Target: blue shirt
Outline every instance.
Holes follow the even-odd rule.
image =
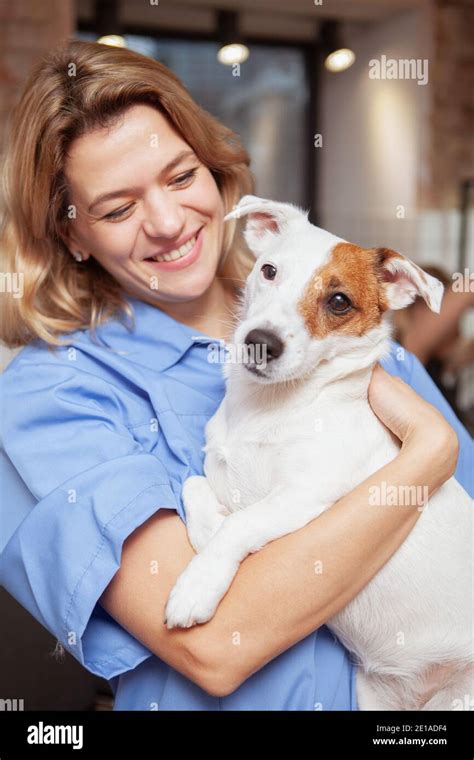
[[[89,331],[78,331],[68,336],[68,346],[51,353],[40,339],[19,352],[0,378],[0,393],[3,448],[0,453],[2,492],[0,528],[0,582],[88,671],[109,680],[115,695],[115,710],[357,710],[354,666],[347,651],[324,625],[264,666],[228,697],[214,698],[157,657],[116,622],[97,601],[120,566],[122,544],[129,535],[161,507],[174,508],[184,522],[181,486],[188,476],[202,473],[205,424],[216,410],[226,390],[221,364],[208,361],[208,346],[216,340],[176,321],[155,307],[129,297],[136,316],[136,331],[131,332],[118,320],[109,320],[96,331],[102,345],[95,343]],[[395,345],[384,365],[391,374],[398,375],[441,411],[458,433],[461,449],[456,477],[472,495],[472,441],[416,358]]]

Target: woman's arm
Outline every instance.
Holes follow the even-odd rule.
[[[414,526],[421,513],[416,507],[375,507],[368,504],[369,487],[384,482],[391,485],[427,485],[430,495],[454,473],[458,450],[457,437],[438,411],[420,398],[400,378],[393,378],[377,366],[371,384],[369,397],[374,410],[383,421],[403,442],[398,456],[303,529],[278,539],[244,560],[228,592],[210,622],[188,629],[168,629],[163,623],[163,613],[167,598],[177,578],[194,554],[182,522],[173,512],[162,510],[136,530],[124,543],[121,566],[101,598],[101,604],[124,627],[158,656],[213,695],[223,696],[232,692],[253,673],[335,615],[363,588],[397,550]],[[150,571],[152,561],[158,561],[158,574]],[[315,573],[315,562],[322,563],[323,573]]]

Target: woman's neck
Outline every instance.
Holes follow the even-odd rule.
[[[210,287],[198,298],[191,301],[180,303],[160,303],[159,308],[174,319],[210,336],[218,339],[229,340],[233,332],[238,300],[237,293],[233,286],[225,285],[219,278],[215,277]]]

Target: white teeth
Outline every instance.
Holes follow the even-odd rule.
[[[153,260],[158,262],[163,261],[170,261],[175,260],[182,257],[188,253],[193,247],[195,245],[197,236],[194,237],[184,244],[178,249],[175,249],[165,254],[158,255],[154,257],[151,257]]]

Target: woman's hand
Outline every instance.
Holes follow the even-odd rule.
[[[433,467],[439,467],[440,484],[452,476],[456,468],[459,451],[459,443],[456,433],[438,410],[422,398],[406,383],[401,378],[392,376],[378,364],[374,367],[368,391],[369,403],[377,416],[401,442],[403,451],[411,451],[414,457],[429,453]]]

